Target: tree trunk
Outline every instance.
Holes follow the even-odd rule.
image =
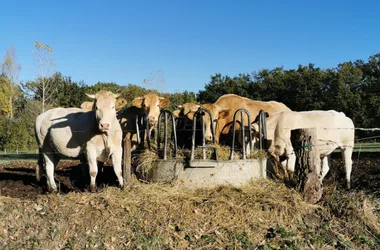
[[[319,150],[315,146],[318,142],[315,128],[310,128],[306,129],[297,129],[291,131],[291,140],[294,150],[296,157],[294,180],[296,190],[302,193],[305,200],[310,203],[315,203],[321,199],[323,190],[322,183],[319,178],[320,174],[321,163]]]

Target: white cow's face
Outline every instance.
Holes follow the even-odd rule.
[[[98,127],[101,132],[106,132],[112,129],[112,123],[116,118],[116,111],[123,107],[126,103],[126,100],[122,98],[117,99],[120,94],[115,94],[111,92],[107,91],[100,91],[94,95],[85,94],[89,97],[95,99],[95,102],[86,102],[81,105],[82,108],[87,109],[91,109],[95,110],[96,119],[98,123]]]
[[[135,106],[139,108],[143,108],[147,114],[150,127],[152,127],[156,125],[158,121],[158,118],[160,113],[160,109],[166,107],[170,102],[167,98],[161,97],[160,97],[156,94],[153,93],[149,93],[142,97],[138,97],[133,100],[132,103]]]

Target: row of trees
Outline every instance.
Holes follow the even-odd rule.
[[[312,110],[328,110],[332,109],[343,112],[352,119],[357,127],[378,127],[380,123],[380,53],[370,56],[369,61],[358,60],[354,62],[347,62],[340,64],[335,68],[327,69],[321,69],[312,64],[305,66],[299,65],[297,69],[285,69],[281,67],[275,68],[271,70],[265,69],[249,74],[241,74],[234,77],[224,76],[217,74],[211,77],[211,81],[205,85],[205,89],[200,91],[197,96],[198,102],[213,102],[221,95],[229,93],[234,93],[251,99],[268,101],[273,100],[285,103],[288,107],[295,111]]]
[[[332,109],[343,112],[354,120],[355,125],[361,127],[377,127],[380,122],[380,54],[375,54],[366,61],[359,60],[340,64],[335,68],[327,69],[321,69],[311,64],[305,66],[299,65],[297,69],[285,69],[281,67],[272,69],[265,69],[249,74],[243,74],[233,77],[214,74],[203,90],[196,94],[188,91],[173,93],[158,93],[162,96],[169,98],[171,102],[169,109],[174,110],[176,106],[187,102],[208,103],[214,102],[223,94],[234,93],[255,100],[276,100],[284,103],[293,110],[327,110]],[[38,73],[36,78],[27,82],[18,83],[18,77],[21,67],[18,63],[13,46],[8,50],[1,65],[0,86],[0,150],[28,150],[36,148],[34,136],[33,125],[36,116],[45,110],[55,106],[68,107],[79,107],[81,103],[87,99],[85,93],[94,93],[102,89],[109,90],[118,93],[130,103],[136,97],[152,91],[158,91],[131,84],[124,86],[111,82],[100,82],[90,86],[82,82],[74,82],[70,76],[64,76],[56,71],[51,47],[38,42],[37,41],[33,55]],[[152,82],[151,79],[144,82]]]

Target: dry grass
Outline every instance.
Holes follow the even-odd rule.
[[[65,195],[42,195],[35,201],[22,200],[4,197],[0,198],[0,248],[9,249],[21,248],[26,249],[201,249],[327,249],[347,248],[373,249],[380,243],[379,236],[379,200],[361,192],[346,192],[327,188],[323,200],[317,205],[311,205],[304,202],[299,194],[280,183],[269,180],[261,180],[240,188],[226,187],[197,190],[183,190],[171,185],[155,184],[135,184],[124,191],[111,187],[106,188],[98,193],[69,193]]]
[[[138,154],[134,154],[132,158],[132,164],[135,168],[136,172],[140,173],[142,177],[143,177],[147,176],[150,171],[153,167],[155,162],[159,159],[158,154],[154,151],[148,150],[150,149],[146,149],[144,150]]]

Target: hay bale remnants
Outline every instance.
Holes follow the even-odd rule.
[[[379,214],[380,202],[377,198],[359,191],[349,193],[329,188],[321,202],[317,205],[306,203],[298,192],[288,188],[282,183],[269,180],[260,180],[239,188],[226,186],[209,189],[184,190],[172,185],[137,183],[124,191],[114,187],[108,187],[97,193],[85,193],[72,192],[65,195],[56,194],[39,196],[34,200],[23,200],[7,197],[0,197],[0,248],[9,249],[138,249],[375,249],[380,243],[378,236],[380,227]]]

